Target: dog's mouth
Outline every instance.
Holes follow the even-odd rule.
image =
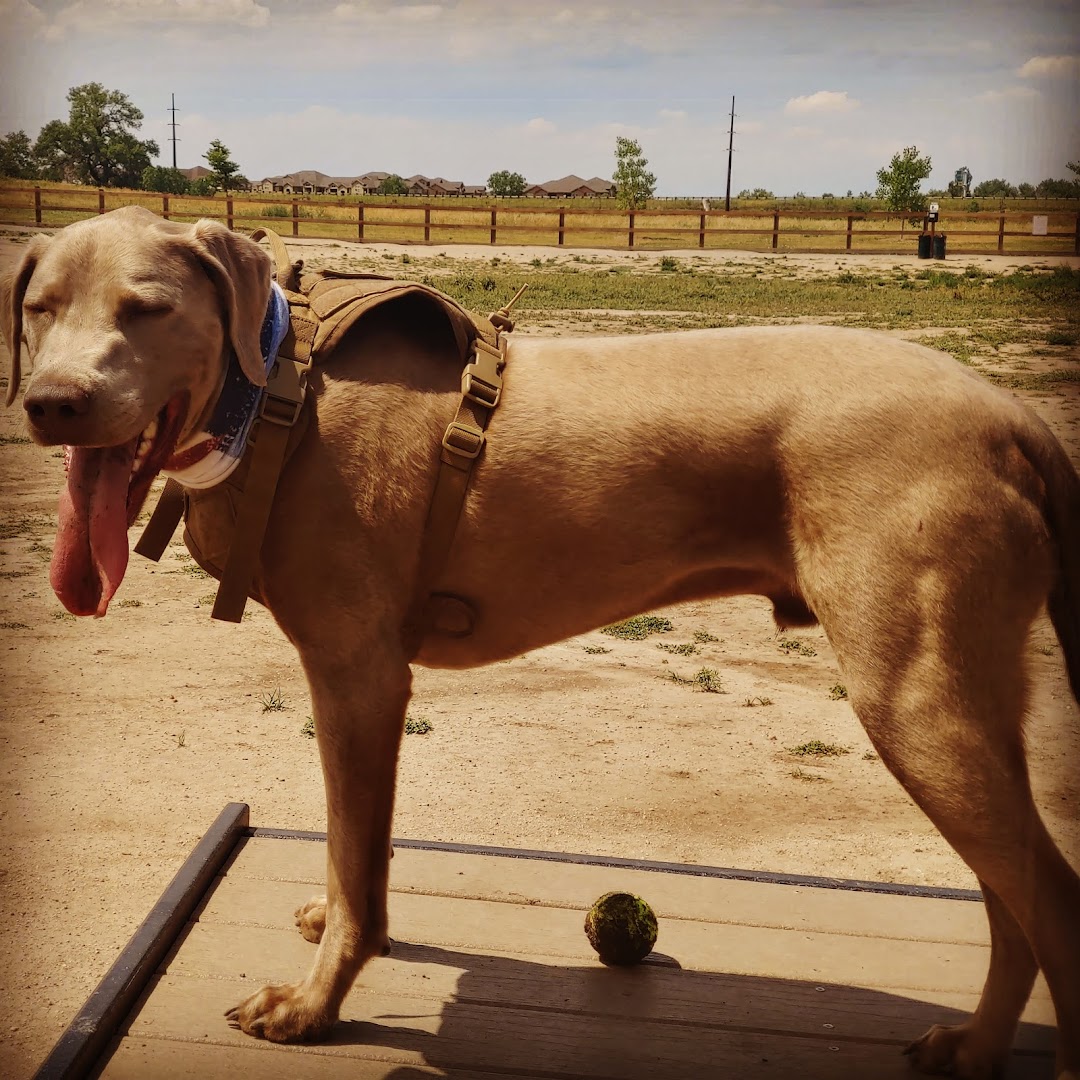
[[[144,430],[125,443],[109,447],[65,447],[67,486],[60,496],[58,529],[50,570],[50,580],[57,597],[72,614],[104,616],[111,600],[123,579],[129,557],[127,532],[142,508],[153,480],[165,465],[178,440],[189,408],[190,394],[185,390],[173,396]]]

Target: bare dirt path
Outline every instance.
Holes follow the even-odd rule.
[[[255,824],[307,829],[324,828],[322,790],[314,742],[301,733],[310,710],[296,657],[266,612],[256,606],[239,627],[209,621],[211,587],[176,542],[158,567],[136,558],[106,620],[76,620],[64,613],[46,580],[62,466],[56,452],[24,444],[21,410],[0,413],[0,895],[4,917],[0,955],[0,1076],[29,1076],[226,801],[248,801]],[[848,705],[829,693],[840,680],[830,648],[820,630],[778,636],[765,602],[744,599],[672,608],[672,632],[633,643],[595,633],[472,673],[418,671],[411,715],[431,722],[430,733],[405,737],[395,832],[398,836],[592,853],[905,882],[973,887],[973,878],[878,762]],[[1039,803],[1074,863],[1080,863],[1080,717],[1068,689],[1050,624],[1040,621],[1031,642],[1034,695],[1029,737]],[[1080,387],[1075,383],[1027,397],[1080,459]],[[724,693],[700,693],[676,682],[705,667],[718,670]],[[815,739],[849,752],[825,759],[796,757],[789,750]],[[809,274],[836,272],[834,256],[789,256]],[[714,638],[689,657],[662,651],[656,645],[692,643],[698,630]],[[0,269],[18,257],[20,244],[0,239]],[[305,245],[305,255],[335,258],[339,245]],[[501,256],[528,265],[536,251],[508,248]],[[596,252],[597,259],[634,259],[631,253]],[[443,258],[477,258],[461,249],[446,248]],[[399,262],[404,249],[381,245]]]

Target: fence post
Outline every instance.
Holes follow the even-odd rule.
[[[98,188],[98,213],[103,215],[106,211],[105,208],[105,192],[103,188]]]
[[[706,213],[702,211],[699,216],[699,248],[705,248]]]
[[[628,247],[633,249],[634,245],[635,219],[635,214],[633,210],[628,212]]]
[[[998,241],[998,245],[997,249],[999,254],[1003,254],[1004,244],[1005,220],[1005,212],[1002,211],[999,218]]]
[[[358,231],[358,241],[364,241],[364,229],[365,225],[364,214],[364,206],[362,202],[358,204],[358,221],[357,225]]]
[[[430,232],[431,210],[430,205],[426,205],[424,209],[424,244],[430,243]]]
[[[233,212],[233,201],[232,197],[227,197],[226,202],[226,207],[227,227],[230,231],[233,230],[234,225]]]
[[[780,216],[779,210],[774,211],[773,220],[773,227],[771,245],[774,250],[778,248],[778,240]]]
[[[169,196],[166,194],[162,194],[162,215],[165,220],[170,220],[170,209]]]
[[[845,247],[847,251],[851,251],[852,247],[852,241],[853,223],[854,219],[853,215],[848,215],[847,220],[846,243]]]
[[[40,226],[42,222],[41,191],[40,186],[35,186],[34,191],[35,224]],[[1078,244],[1080,244],[1080,216],[1078,216]]]
[[[558,234],[558,246],[564,246],[565,221],[565,213],[564,209],[560,209],[559,213]]]
[[[492,245],[496,244],[497,228],[497,212],[495,207],[492,207],[490,214],[490,242]]]
[[[299,222],[298,203],[297,199],[293,199],[291,204],[292,208],[292,237],[298,237],[299,233],[298,228]]]

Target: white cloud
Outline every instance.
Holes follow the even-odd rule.
[[[661,120],[669,122],[684,122],[687,118],[687,114],[685,110],[669,109],[658,109],[658,115]]]
[[[789,115],[801,115],[832,112],[845,112],[850,111],[858,107],[860,103],[855,99],[849,97],[847,91],[833,91],[823,90],[812,94],[790,98],[784,107],[784,112]]]
[[[1017,71],[1018,76],[1024,78],[1057,77],[1076,78],[1080,77],[1080,56],[1074,55],[1053,55],[1051,56],[1035,56],[1024,63]]]
[[[45,33],[52,41],[62,37],[70,30],[107,31],[110,26],[156,24],[167,27],[176,26],[238,25],[248,27],[265,27],[270,21],[270,9],[254,0],[77,0],[59,10]]]
[[[1028,101],[1041,98],[1041,94],[1034,88],[1016,85],[999,89],[991,89],[977,95],[971,100],[981,103],[999,103],[1011,101]]]
[[[525,131],[531,134],[536,134],[545,135],[552,134],[557,131],[557,125],[551,121],[541,117],[537,117],[529,120],[524,126]]]

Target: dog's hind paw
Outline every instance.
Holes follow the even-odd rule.
[[[295,922],[303,937],[307,940],[316,944],[320,942],[325,929],[327,897],[323,896],[314,897],[294,912]]]
[[[231,1026],[253,1036],[275,1042],[299,1042],[314,1041],[327,1037],[337,1017],[327,1015],[325,1010],[312,1008],[298,983],[266,986],[237,1006],[227,1011],[225,1017]]]
[[[1002,1075],[1008,1051],[980,1042],[978,1030],[969,1022],[958,1026],[934,1025],[919,1039],[909,1045],[903,1052],[910,1057],[915,1070],[925,1073],[954,1077],[960,1080],[995,1080]]]

